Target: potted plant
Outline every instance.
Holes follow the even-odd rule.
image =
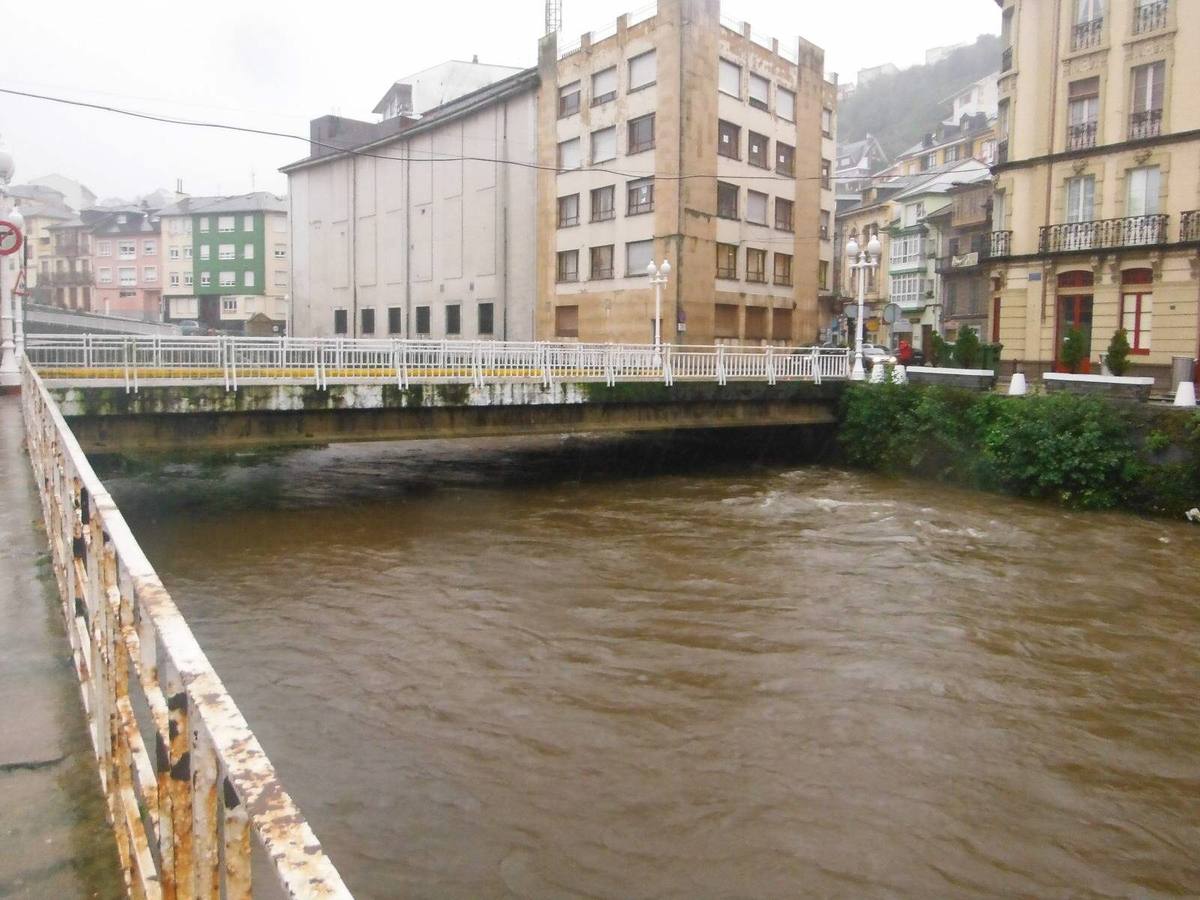
[[[1125,376],[1131,365],[1129,358],[1131,348],[1128,342],[1126,330],[1118,329],[1114,334],[1106,352],[1106,363],[1109,371],[1113,376],[1120,377]]]
[[[1089,350],[1086,344],[1083,331],[1077,327],[1073,327],[1065,334],[1060,354],[1060,361],[1069,373],[1078,373],[1082,365],[1088,358]]]

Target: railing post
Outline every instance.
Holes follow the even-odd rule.
[[[615,366],[614,362],[615,350],[615,346],[611,343],[607,345],[605,353],[605,373],[606,385],[610,387],[615,386]]]
[[[543,386],[548,388],[552,384],[550,365],[549,345],[543,342],[538,344],[539,352],[539,361],[541,366]]]
[[[776,379],[774,345],[767,345],[765,355],[765,366],[768,385],[776,385]]]
[[[196,900],[219,900],[219,877],[220,865],[218,841],[217,804],[217,766],[211,741],[203,724],[197,721],[190,730],[189,748],[191,775],[193,874]]]
[[[725,345],[718,343],[716,358],[716,371],[718,384],[724,386],[727,382],[727,376],[725,364]]]

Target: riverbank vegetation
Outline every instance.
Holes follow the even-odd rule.
[[[1015,398],[938,386],[886,385],[850,385],[841,401],[838,446],[843,461],[855,466],[897,475],[910,475],[1020,496],[1049,499],[1070,507],[1086,509],[1123,509],[1175,517],[1200,504],[1200,412],[1158,408],[1063,393]]]

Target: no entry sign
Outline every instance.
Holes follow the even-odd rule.
[[[22,234],[19,228],[9,221],[0,219],[0,256],[5,256],[13,254],[19,250],[22,244]]]

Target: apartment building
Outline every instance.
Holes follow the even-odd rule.
[[[1063,339],[1071,329],[1080,329],[1089,343],[1094,368],[1117,328],[1125,328],[1133,350],[1134,374],[1149,374],[1167,386],[1172,356],[1196,357],[1200,340],[1200,102],[1200,4],[1191,0],[996,0],[1002,11],[1003,60],[999,91],[999,145],[993,206],[993,332],[1003,344],[1006,368],[1020,365],[1030,374],[1058,367]]]
[[[95,277],[92,310],[101,314],[148,321],[160,321],[162,288],[160,259],[159,222],[157,215],[146,210],[129,208],[102,211],[91,229],[90,239]],[[76,241],[74,246],[65,247],[67,259],[72,251],[76,253],[77,265],[84,261],[83,247]],[[64,240],[70,243],[75,235],[82,239],[83,234],[72,229],[64,233]]]
[[[268,193],[257,192],[240,196],[185,198],[160,211],[163,252],[165,321],[195,321],[205,328],[229,333],[278,334],[286,332],[288,318],[290,251],[287,200]]]
[[[936,277],[935,294],[941,306],[941,328],[945,339],[953,341],[964,327],[973,330],[985,341],[994,341],[998,337],[988,333],[990,284],[987,268],[991,257],[991,211],[992,179],[981,175],[978,181],[954,185],[945,192],[947,203],[942,209],[925,217],[930,243],[936,250]]]
[[[823,79],[823,51],[802,40],[792,49],[721,17],[717,0],[660,0],[656,8],[618,19],[614,27],[562,47],[553,33],[542,39],[539,53],[537,234],[538,336],[592,342],[650,342],[654,333],[655,294],[647,276],[647,265],[667,260],[673,269],[662,294],[663,340],[685,343],[738,342],[788,344],[814,341],[822,318],[821,299],[832,305],[833,184],[836,87]]]

